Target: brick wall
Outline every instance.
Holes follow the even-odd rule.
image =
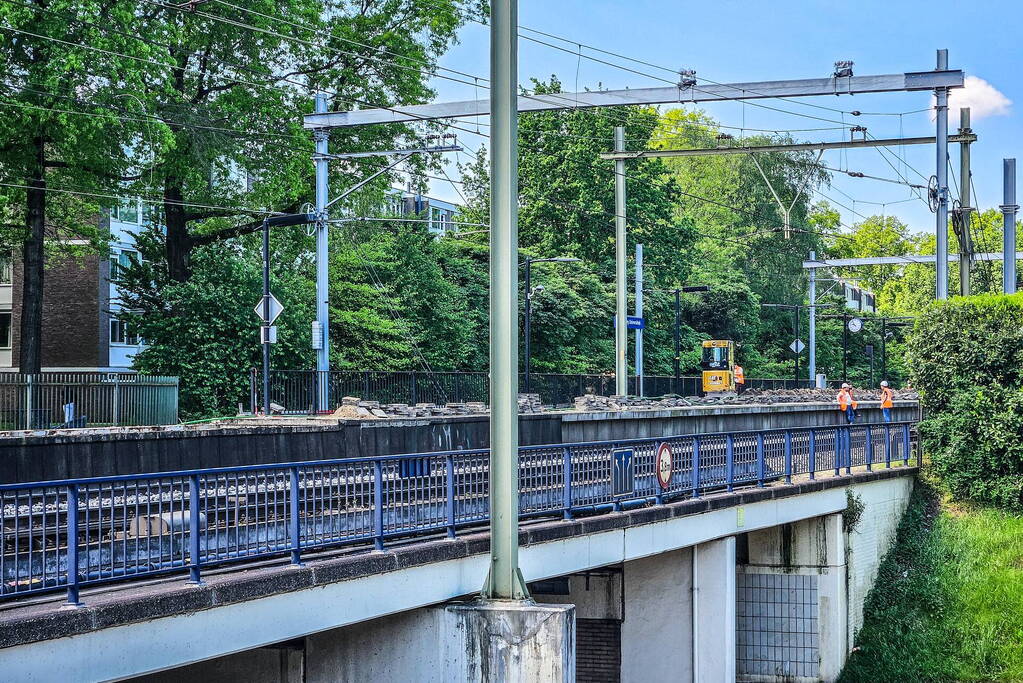
[[[621,678],[621,621],[613,619],[576,619],[576,679],[578,683],[618,683]]]
[[[42,367],[105,367],[108,363],[108,350],[103,313],[109,305],[105,299],[101,304],[100,298],[106,283],[100,269],[108,261],[95,253],[79,258],[62,257],[46,266],[44,277],[42,340]],[[20,328],[23,273],[20,260],[16,260],[13,270],[12,304],[13,344],[12,361],[14,366],[19,365]]]

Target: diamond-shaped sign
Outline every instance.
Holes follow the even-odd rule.
[[[795,339],[792,343],[789,348],[796,354],[800,354],[805,348],[805,344],[799,339]]]
[[[272,325],[283,311],[283,306],[272,293],[269,296],[269,319],[264,318],[264,302],[262,297],[253,310],[255,313],[265,324]]]

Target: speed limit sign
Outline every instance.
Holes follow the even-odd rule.
[[[663,442],[657,447],[655,462],[656,462],[657,478],[659,484],[662,489],[668,489],[671,482],[673,471],[673,454],[672,449],[669,443]]]

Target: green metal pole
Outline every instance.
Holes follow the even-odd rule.
[[[627,347],[628,343],[626,251],[627,247],[626,224],[626,202],[625,161],[618,158],[615,162],[615,214],[616,236],[616,312],[615,347],[616,359],[615,364],[616,394],[625,396],[628,392]],[[624,127],[618,125],[614,132],[614,145],[616,153],[625,151]]]
[[[518,577],[518,350],[517,117],[517,0],[495,0],[491,10],[491,208],[490,251],[490,439],[491,445],[490,468],[491,564],[484,596],[491,599],[520,599],[526,597],[525,587]]]

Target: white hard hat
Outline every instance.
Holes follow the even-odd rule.
[[[851,389],[851,385],[847,383],[843,383],[841,386],[841,388],[846,389]]]
[[[888,387],[889,385],[890,384],[886,381],[881,381],[880,385],[883,387]]]

